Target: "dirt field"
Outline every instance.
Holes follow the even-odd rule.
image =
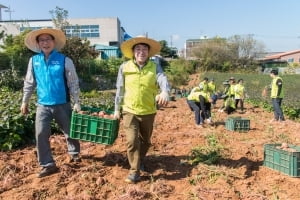
[[[249,132],[243,133],[226,130],[225,126],[226,114],[217,112],[217,108],[213,110],[213,119],[215,123],[213,126],[207,125],[203,129],[195,127],[193,115],[186,104],[185,99],[181,98],[171,102],[167,107],[158,111],[152,140],[153,146],[149,152],[146,161],[146,167],[149,172],[142,173],[142,181],[134,185],[125,183],[124,180],[127,175],[129,167],[126,156],[125,139],[123,130],[121,125],[118,138],[112,146],[108,146],[81,141],[83,163],[75,164],[69,164],[64,138],[60,135],[52,136],[51,141],[56,162],[60,169],[59,173],[39,179],[36,175],[40,169],[37,163],[34,146],[8,153],[0,152],[0,199],[7,200],[100,200],[104,199],[117,200],[158,199],[183,200],[294,200],[300,200],[300,180],[263,166],[264,154],[263,144],[287,142],[296,145],[300,145],[300,124],[289,120],[283,123],[270,123],[272,114],[246,104],[247,112],[243,114],[235,113],[234,116],[240,116],[250,119],[251,128]],[[187,161],[192,148],[206,145],[208,135],[215,135],[224,150],[224,154],[218,165],[209,165],[201,164],[194,166],[189,165]]]

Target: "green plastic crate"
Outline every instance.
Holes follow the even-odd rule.
[[[231,131],[248,132],[250,129],[250,120],[248,119],[243,118],[239,117],[228,117],[226,120],[225,125],[226,129]]]
[[[113,119],[103,118],[96,116],[92,116],[89,114],[81,114],[74,112],[72,112],[70,135],[71,138],[86,141],[102,144],[110,145],[113,144],[118,135],[119,125],[119,120]],[[98,108],[86,107],[82,107],[81,111],[88,111],[89,113],[98,112],[103,109]],[[113,113],[112,111],[102,110],[109,114]]]
[[[299,177],[300,175],[300,147],[298,146],[292,145],[288,145],[288,147],[293,149],[297,151],[295,152],[290,152],[283,149],[279,149],[275,147],[281,147],[281,144],[265,144],[264,147],[264,166],[268,167],[275,170],[279,171],[292,177]]]

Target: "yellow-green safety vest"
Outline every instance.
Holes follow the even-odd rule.
[[[210,97],[209,93],[203,91],[197,90],[195,90],[195,91],[189,94],[187,98],[189,100],[195,101],[196,102],[200,102],[199,97],[200,95],[204,97],[206,103],[207,102],[208,102]]]
[[[202,81],[201,83],[200,81],[199,87],[201,85],[202,86],[202,90],[205,92],[209,92],[209,90],[208,83],[204,81]]]
[[[155,96],[157,95],[158,89],[156,79],[156,65],[153,61],[148,61],[146,65],[141,69],[131,60],[124,64],[123,68],[124,82],[125,91],[124,93],[123,110],[137,115],[144,115],[156,113],[156,107]]]
[[[235,86],[235,98],[238,99],[244,98],[245,92],[245,87],[243,85],[239,84],[238,84],[236,85]]]
[[[211,94],[214,94],[216,91],[216,85],[214,83],[210,82],[209,84],[208,82],[208,89]]]
[[[279,80],[283,81],[281,80],[283,79],[279,77],[275,77],[275,79],[274,77],[272,81],[271,92],[271,98],[283,98],[284,96],[283,87],[281,87],[281,91],[279,91],[279,87],[277,86],[276,82]],[[278,93],[279,92],[279,95]]]

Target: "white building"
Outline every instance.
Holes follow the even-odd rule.
[[[66,27],[66,33],[67,37],[74,36],[78,36],[83,39],[86,38],[91,42],[91,45],[102,45],[120,47],[120,45],[123,41],[123,36],[125,31],[121,25],[120,20],[116,17],[110,17],[108,18],[91,18],[69,19],[67,20],[70,25]],[[0,21],[0,33],[3,29],[7,34],[18,35],[23,31],[27,29],[31,29],[31,30],[35,29],[46,28],[46,27],[50,28],[54,27],[54,23],[53,23],[52,19],[42,19],[40,20],[18,20]]]

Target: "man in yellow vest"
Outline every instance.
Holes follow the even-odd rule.
[[[283,82],[282,78],[278,76],[278,70],[276,69],[272,69],[270,73],[271,79],[272,77],[271,90],[271,95],[272,103],[274,111],[274,119],[271,121],[283,121],[285,120],[282,109],[281,108],[282,100],[284,96],[283,89]]]
[[[145,37],[140,36],[138,37],[132,38],[122,43],[121,50],[124,56],[130,59],[122,64],[119,69],[116,86],[117,88],[115,100],[115,106],[114,119],[120,119],[121,110],[122,111],[123,121],[123,126],[126,134],[127,146],[127,155],[130,166],[130,171],[128,177],[124,180],[128,183],[135,183],[140,180],[140,170],[144,170],[144,159],[151,144],[151,137],[153,129],[153,125],[156,113],[156,105],[163,106],[168,104],[170,87],[166,77],[159,63],[154,62],[150,60],[151,57],[160,52],[161,47],[159,42]],[[158,95],[158,88],[161,91]]]

